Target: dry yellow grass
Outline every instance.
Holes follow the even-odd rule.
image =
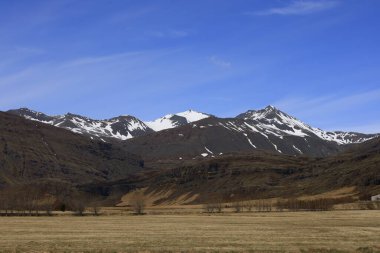
[[[321,199],[325,198],[326,199],[333,199],[345,197],[351,197],[355,196],[358,192],[357,193],[356,187],[345,187],[330,191],[315,195],[308,195],[301,197],[297,198],[301,200]]]
[[[191,252],[198,251],[206,252],[227,251],[245,252],[249,251],[264,252],[298,252],[302,249],[337,249],[352,252],[361,247],[371,247],[376,250],[380,250],[380,211],[334,211],[333,212],[257,213],[218,215],[160,215],[128,216],[72,217],[68,216],[54,217],[0,217],[0,250],[5,252],[124,252],[187,251]]]
[[[139,190],[144,194],[147,206],[155,206],[154,202],[157,201],[161,200],[161,202],[162,202],[159,206],[183,205],[186,205],[192,202],[198,198],[199,194],[194,194],[190,193],[180,196],[173,199],[169,197],[172,193],[173,195],[173,190],[159,191],[147,193],[147,188],[143,188]],[[122,196],[120,203],[116,206],[125,206],[129,205],[132,196],[133,196],[134,192],[130,192]],[[168,199],[164,201],[162,201],[162,200],[163,199]]]

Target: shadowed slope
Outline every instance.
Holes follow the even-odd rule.
[[[102,181],[115,180],[126,177],[130,174],[141,170],[140,165],[142,162],[138,156],[125,152],[121,147],[116,144],[105,143],[98,141],[94,141],[79,134],[73,133],[67,130],[32,121],[6,113],[0,112],[0,185],[26,182],[30,182],[36,180],[57,180],[66,181],[75,184],[81,184],[96,181]]]
[[[325,158],[298,157],[261,151],[246,153],[238,153],[201,161],[195,161],[184,163],[176,168],[168,170],[155,178],[146,191],[148,194],[171,192],[157,201],[156,204],[174,202],[183,196],[192,199],[192,203],[203,203],[216,200],[230,201],[266,198],[288,198],[319,194],[347,187],[353,187],[353,196],[366,193],[375,194],[380,191],[380,138],[376,138],[337,155]]]

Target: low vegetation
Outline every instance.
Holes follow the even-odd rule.
[[[73,188],[65,184],[61,185],[57,183],[54,187],[47,185],[25,184],[10,186],[4,189],[0,190],[0,216],[51,216],[54,211],[62,211],[60,212],[71,211],[74,215],[83,216],[86,212],[87,214],[100,215],[101,207],[99,200],[96,198],[77,191]]]
[[[137,215],[141,215],[145,214],[144,212],[146,204],[146,201],[143,193],[139,191],[135,191],[137,192],[134,192],[130,202],[130,206],[132,207],[133,213]]]

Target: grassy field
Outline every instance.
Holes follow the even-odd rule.
[[[105,216],[95,217],[91,216],[81,217],[64,216],[60,217],[0,217],[0,252],[155,252],[164,252],[168,251],[177,252],[183,251],[217,252],[221,251],[230,252],[374,252],[380,252],[380,211],[333,211],[331,212],[306,212],[256,213],[217,215],[183,215]]]

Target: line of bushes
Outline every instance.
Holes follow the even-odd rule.
[[[294,198],[277,201],[265,200],[239,201],[231,203],[224,204],[220,201],[215,201],[212,203],[207,203],[203,205],[204,212],[209,213],[221,213],[226,208],[231,208],[234,212],[238,213],[243,212],[253,212],[251,211],[260,212],[283,211],[327,211],[333,209],[334,205],[346,203],[353,203],[355,200],[351,197],[344,197],[340,198],[325,198],[305,200],[301,200]]]
[[[82,194],[71,189],[63,189],[56,195],[51,194],[51,192],[42,187],[32,184],[25,184],[10,187],[0,190],[0,216],[49,216],[53,215],[53,211],[71,211],[76,215],[84,215],[86,208],[90,210],[93,215],[99,215],[100,211],[100,203],[90,196],[85,196]]]

